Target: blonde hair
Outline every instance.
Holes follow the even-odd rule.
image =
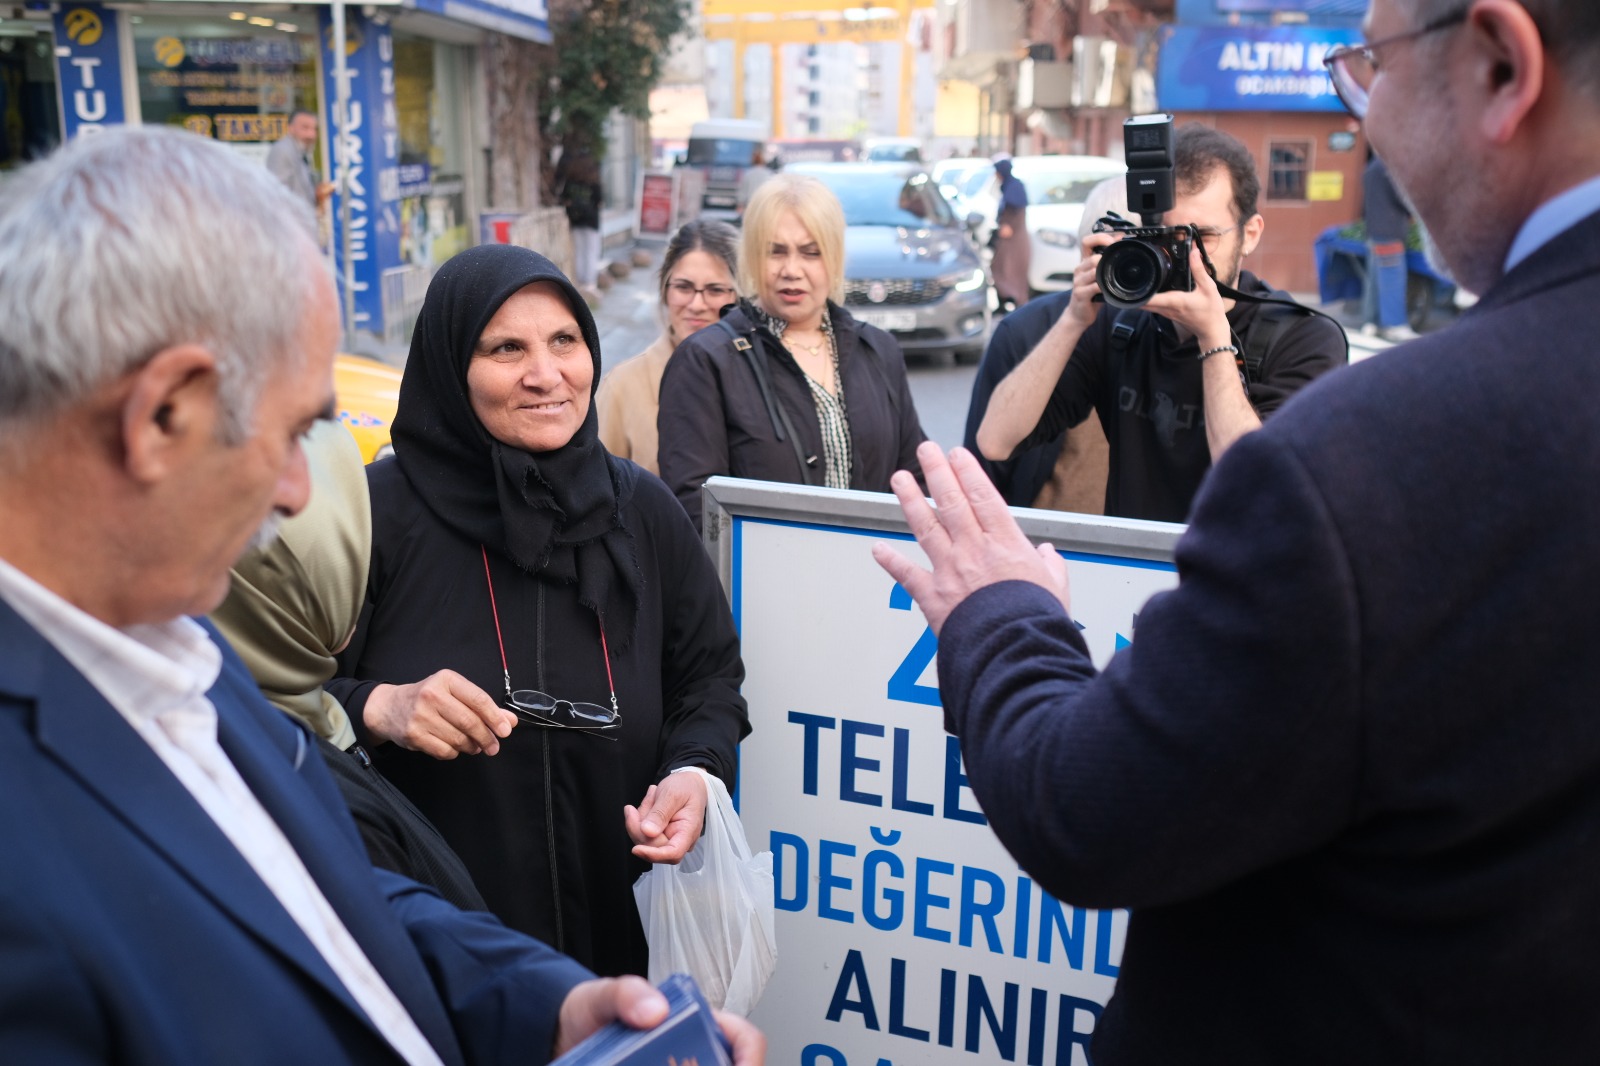
[[[764,182],[752,196],[742,219],[743,236],[739,264],[739,284],[742,291],[759,295],[762,290],[761,279],[779,219],[786,212],[792,212],[818,246],[830,286],[829,296],[837,305],[844,302],[844,250],[845,218],[839,200],[820,180],[803,175],[778,174]]]

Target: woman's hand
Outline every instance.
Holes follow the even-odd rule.
[[[369,731],[384,740],[446,761],[460,754],[497,754],[500,739],[509,735],[516,723],[516,715],[497,705],[485,691],[454,671],[442,670],[419,682],[408,685],[378,685],[370,694],[363,710],[363,722]]]
[[[1001,239],[1009,239],[1015,234],[1012,226],[1008,224],[1000,224],[998,228],[998,234]]]
[[[678,864],[693,847],[701,833],[708,799],[707,784],[698,772],[669,773],[658,785],[651,786],[638,806],[624,806],[625,828],[636,845],[632,850],[633,854],[652,863]]]
[[[651,1029],[665,1020],[668,1008],[665,998],[642,978],[635,976],[586,981],[571,990],[561,1006],[554,1053],[559,1056],[611,1021],[620,1021],[634,1029]],[[714,1016],[732,1047],[735,1066],[763,1066],[766,1047],[764,1035],[745,1019],[719,1011]]]

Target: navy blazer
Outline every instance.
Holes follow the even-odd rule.
[[[1600,1061],[1600,717],[1595,666],[1600,650],[1600,424],[1591,407],[1600,389],[1600,213],[1583,220],[1517,266],[1454,326],[1312,383],[1260,430],[1237,441],[1204,482],[1176,556],[1181,585],[1141,609],[1135,639],[1097,675],[1071,622],[1044,589],[1014,581],[984,588],[955,609],[941,633],[939,673],[946,710],[961,737],[971,785],[1001,840],[1046,890],[1077,904],[1133,907],[1116,991],[1095,1032],[1096,1064],[1591,1064]]]
[[[296,924],[212,820],[127,722],[52,645],[0,600],[0,1063],[113,1062],[154,1066],[306,1063],[390,1063],[399,1060]],[[591,976],[583,968],[484,914],[461,912],[421,885],[372,867],[334,783],[302,727],[266,704],[232,649],[212,632],[224,652],[224,669],[209,695],[218,710],[220,744],[296,850],[335,911],[445,1063],[545,1061],[551,1047],[559,1004],[573,985]]]

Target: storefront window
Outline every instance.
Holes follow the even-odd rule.
[[[308,10],[276,9],[272,16],[235,12],[226,17],[200,18],[145,14],[132,20],[142,118],[145,123],[178,125],[264,159],[269,146],[284,135],[284,124],[296,108],[322,115],[318,100],[316,15]]]
[[[396,32],[394,38],[395,97],[400,139],[401,262],[429,269],[468,246],[470,231],[466,221],[464,172],[469,108],[465,96],[467,56],[465,48]]]
[[[59,143],[61,123],[57,107],[57,91],[50,28],[9,19],[0,24],[0,173],[48,154]]]

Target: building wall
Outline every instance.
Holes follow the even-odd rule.
[[[1351,133],[1357,125],[1344,113],[1320,112],[1215,112],[1176,114],[1177,122],[1199,121],[1227,132],[1243,141],[1256,159],[1263,186],[1260,209],[1266,223],[1262,241],[1245,266],[1274,286],[1296,292],[1316,292],[1317,280],[1312,242],[1328,226],[1349,222],[1361,217],[1361,176],[1366,160],[1365,143],[1358,130],[1350,149],[1339,152],[1330,147],[1330,135]],[[1268,161],[1274,143],[1309,145],[1308,171],[1314,174],[1338,174],[1341,196],[1330,200],[1273,200],[1268,198]]]

